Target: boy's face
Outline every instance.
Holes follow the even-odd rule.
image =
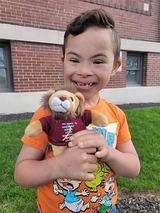
[[[85,106],[91,106],[96,105],[99,99],[99,91],[105,87],[108,83],[110,77],[114,75],[121,63],[119,60],[115,65],[114,63],[113,42],[111,38],[112,34],[108,31],[111,29],[107,29],[95,27],[91,27],[81,34],[76,36],[69,35],[66,46],[64,59],[62,59],[64,63],[64,73],[65,81],[66,85],[71,88],[75,88],[84,95],[85,99]]]

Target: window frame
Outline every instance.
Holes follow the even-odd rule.
[[[10,43],[8,42],[0,41],[0,48],[3,48],[4,66],[5,64],[6,74],[6,83],[7,81],[6,87],[2,87],[4,86],[0,85],[0,93],[3,92],[13,92],[14,89],[13,84],[13,76],[12,69],[11,54]]]
[[[126,85],[127,87],[132,86],[143,86],[143,58],[144,58],[143,54],[134,52],[127,52],[127,57],[128,59],[128,56],[134,56],[138,57],[138,68],[129,68],[128,70],[127,65],[127,59],[126,60],[126,73],[127,75],[127,71],[133,71],[137,72],[137,78],[135,82],[127,82],[127,77],[126,80]]]

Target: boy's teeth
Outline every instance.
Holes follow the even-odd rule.
[[[78,82],[77,81],[77,85],[82,86],[86,86],[87,87],[92,85],[92,83],[88,83],[86,84]]]

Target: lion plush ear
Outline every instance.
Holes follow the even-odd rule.
[[[55,92],[56,91],[51,89],[47,91],[47,95],[51,96],[51,95],[55,93]]]
[[[75,96],[84,103],[84,97],[82,93],[78,92],[77,93],[76,91]]]

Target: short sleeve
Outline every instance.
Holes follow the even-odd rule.
[[[48,142],[49,141],[48,138],[47,134],[43,132],[43,133],[40,134],[36,136],[30,137],[29,137],[24,134],[21,140],[24,143],[34,148],[36,148],[40,150],[44,150],[46,145]],[[41,107],[34,113],[33,117],[32,117],[30,122],[32,122],[46,116],[49,116],[49,113]]]
[[[118,144],[126,142],[131,139],[131,135],[129,129],[127,120],[126,116],[122,110],[119,110],[120,114],[119,113],[119,117],[120,115],[119,122],[120,127],[119,125],[119,131],[117,137],[117,142]]]

